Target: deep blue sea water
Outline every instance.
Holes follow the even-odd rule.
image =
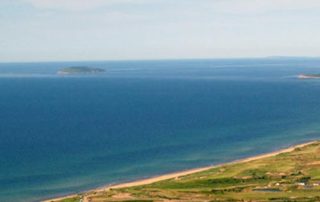
[[[268,59],[139,61],[34,63],[0,63],[0,201],[8,202],[33,201],[82,191],[110,183],[122,182],[185,169],[220,163],[275,150],[295,144],[320,138],[320,80],[297,80],[296,75],[300,73],[320,73],[320,59]],[[106,73],[99,75],[75,76],[61,76],[54,74],[59,68],[74,65],[87,65],[106,69]]]

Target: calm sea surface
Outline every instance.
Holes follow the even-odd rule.
[[[295,76],[300,73],[320,73],[320,60],[314,59],[243,59],[237,60],[128,61],[124,62],[82,62],[60,63],[20,63],[0,64],[0,201],[8,202],[33,201],[71,193],[75,193],[110,183],[116,183],[196,167],[220,163],[275,150],[294,144],[320,138],[320,80],[298,80]],[[104,74],[83,76],[59,76],[54,73],[60,68],[74,65],[85,65],[107,69]]]

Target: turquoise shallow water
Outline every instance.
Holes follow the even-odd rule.
[[[78,192],[110,183],[121,182],[184,169],[220,163],[275,150],[294,144],[320,138],[320,92],[320,80],[299,80],[294,77],[300,73],[320,73],[320,60],[241,59],[240,60],[193,60],[159,61],[91,62],[55,63],[20,63],[0,64],[0,201],[36,201],[45,198]],[[54,73],[61,67],[73,65],[88,65],[107,69],[106,74],[91,76],[59,76]]]

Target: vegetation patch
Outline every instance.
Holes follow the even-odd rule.
[[[126,201],[126,202],[169,201],[226,201],[230,202],[234,201],[277,202],[313,202],[320,201],[320,141],[312,144],[292,150],[291,152],[282,153],[275,156],[262,158],[246,162],[242,162],[224,165],[204,171],[176,178],[161,181],[147,185],[133,187],[129,187],[124,189],[114,189],[90,196],[91,202]],[[115,195],[130,195],[132,200],[111,197]],[[62,202],[72,202],[79,201],[78,199]]]

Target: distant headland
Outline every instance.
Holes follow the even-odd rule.
[[[320,73],[318,74],[302,74],[298,75],[298,78],[301,79],[320,79]]]
[[[58,74],[64,75],[75,74],[92,74],[101,73],[105,72],[105,70],[100,68],[96,68],[85,66],[71,66],[73,67],[68,67],[60,69],[57,73]]]

